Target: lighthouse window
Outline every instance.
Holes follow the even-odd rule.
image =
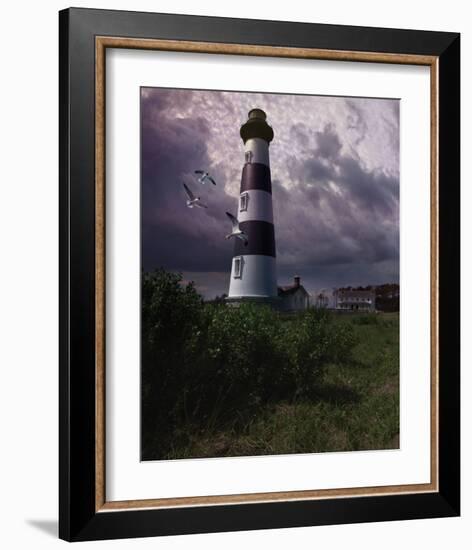
[[[248,193],[242,193],[240,197],[240,212],[247,211],[248,207],[248,203],[249,197]]]
[[[252,151],[246,151],[245,154],[245,162],[247,163],[251,163],[252,161],[253,154]]]
[[[234,264],[233,277],[236,278],[241,278],[242,276],[242,257],[235,257],[234,260]]]

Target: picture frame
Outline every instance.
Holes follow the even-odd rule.
[[[60,378],[59,537],[71,541],[230,531],[453,516],[460,514],[459,270],[460,86],[460,35],[455,33],[343,26],[70,8],[59,13],[59,59],[60,293]],[[430,72],[431,130],[431,255],[430,289],[431,303],[431,384],[430,483],[422,484],[315,490],[308,486],[299,491],[174,498],[112,502],[106,499],[106,432],[105,405],[106,388],[105,349],[106,325],[105,207],[106,187],[105,77],[106,53],[110,48],[219,55],[321,60],[427,66]]]

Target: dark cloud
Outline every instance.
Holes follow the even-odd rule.
[[[234,208],[234,202],[225,192],[220,170],[212,165],[207,152],[206,142],[211,129],[207,120],[201,117],[191,118],[167,118],[166,105],[171,92],[166,91],[161,98],[161,93],[153,93],[142,99],[142,247],[143,269],[151,269],[160,266],[179,271],[227,271],[231,261],[232,252],[224,236],[229,227],[225,211]],[[183,181],[208,205],[209,209],[187,208]],[[193,176],[195,169],[211,170],[219,185],[215,188],[199,184]],[[177,96],[183,105],[191,101],[192,92],[180,92]]]
[[[368,264],[372,267],[371,276],[372,282],[382,274],[376,273],[376,265],[390,262],[398,264],[399,246],[398,224],[399,210],[399,180],[378,171],[370,171],[362,166],[362,161],[341,154],[341,142],[332,126],[328,125],[323,130],[316,133],[316,147],[312,156],[301,162],[291,159],[289,169],[292,178],[297,184],[288,189],[275,178],[274,183],[274,204],[277,223],[277,248],[279,252],[279,265],[285,270],[315,272],[322,267],[349,266],[352,276],[359,268],[365,275]],[[392,277],[397,279],[398,269],[392,270]]]
[[[342,147],[341,143],[337,134],[334,129],[333,124],[327,124],[323,130],[315,133],[317,147],[316,152],[319,157],[326,159],[335,159],[339,153]]]

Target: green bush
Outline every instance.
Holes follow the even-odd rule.
[[[310,309],[300,314],[296,321],[289,328],[286,340],[286,344],[292,376],[292,384],[297,395],[307,395],[316,389],[324,367],[339,360],[344,361],[350,357],[351,350],[355,343],[354,333],[349,325],[333,323],[332,315],[324,309]]]
[[[229,307],[225,305],[208,308],[207,354],[205,360],[209,368],[215,375],[217,386],[225,389],[227,407],[250,407],[273,398],[281,385],[285,361],[283,348],[280,344],[280,322],[277,314],[269,307],[251,304],[243,304],[239,307]]]
[[[147,449],[166,447],[169,440],[175,437],[176,427],[183,422],[182,415],[185,411],[186,389],[192,377],[192,365],[196,347],[195,340],[198,336],[198,330],[204,318],[204,307],[202,299],[196,291],[192,283],[183,285],[181,275],[160,270],[150,273],[144,273],[142,279],[142,382],[141,386],[142,398],[142,422],[143,456],[147,453]]]

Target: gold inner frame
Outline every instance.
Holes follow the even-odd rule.
[[[98,36],[95,41],[95,246],[96,268],[95,272],[96,358],[96,371],[95,506],[97,512],[129,509],[156,508],[300,500],[434,492],[438,492],[438,403],[439,397],[438,370],[439,366],[438,315],[439,288],[438,283],[438,90],[439,60],[436,56],[314,49],[236,44],[129,38]],[[185,497],[118,501],[106,501],[105,480],[105,321],[105,180],[105,104],[106,48],[136,49],[255,56],[422,65],[430,67],[431,138],[430,185],[431,198],[430,257],[431,262],[430,285],[431,314],[431,386],[430,483],[333,489]]]

